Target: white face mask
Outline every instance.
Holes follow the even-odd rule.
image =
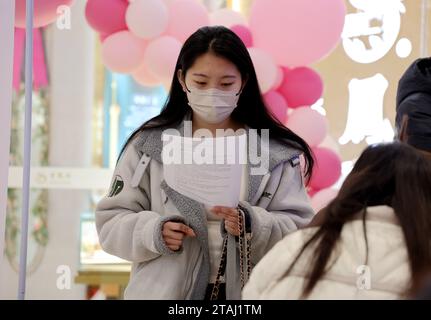
[[[213,124],[220,123],[229,117],[236,107],[239,99],[239,94],[234,91],[223,91],[215,88],[204,90],[193,88],[191,90],[187,90],[187,95],[189,104],[195,113],[206,122]]]

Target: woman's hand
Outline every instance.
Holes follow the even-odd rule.
[[[214,206],[211,210],[215,215],[225,220],[225,228],[227,232],[235,236],[240,236],[239,223],[240,216],[238,211],[236,208],[232,208],[219,206]]]
[[[178,251],[181,247],[186,236],[196,237],[196,235],[192,228],[189,227],[182,223],[168,221],[163,224],[162,233],[163,238],[168,248],[174,251]]]

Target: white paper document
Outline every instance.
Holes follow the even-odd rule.
[[[201,203],[209,207],[216,206],[237,207],[239,200],[242,174],[246,163],[246,135],[211,138],[194,138],[175,136],[168,136],[164,135],[163,162],[164,177],[167,184],[172,188],[183,195]]]

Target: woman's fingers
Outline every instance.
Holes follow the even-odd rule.
[[[183,243],[185,236],[196,237],[195,232],[191,228],[187,226],[182,223],[172,222],[168,221],[163,225],[162,234],[164,240],[169,249],[176,251],[180,249]]]
[[[218,216],[230,221],[237,221],[239,214],[237,210],[238,209],[232,208],[218,206],[216,206],[212,208],[211,211]]]
[[[166,241],[165,241],[168,246],[179,246],[179,248],[182,244],[182,241],[180,240],[173,239],[171,238],[167,238]]]
[[[238,215],[238,212],[236,208],[225,207],[221,206],[216,206],[212,208],[212,211],[218,213],[228,215]]]
[[[195,237],[196,235],[192,228],[189,227],[182,223],[167,222],[171,224],[170,225],[171,230],[183,233],[188,236]]]
[[[189,227],[182,223],[172,222],[166,222],[164,225],[163,230],[169,230],[175,232],[184,234],[188,236],[195,237],[196,237],[196,235],[192,228]]]
[[[227,232],[235,236],[238,236],[239,234],[239,232],[238,225],[234,223],[227,221],[225,221],[225,228]]]
[[[238,224],[233,222],[227,221],[226,219],[225,223],[225,227],[226,226],[232,229],[236,229],[234,230],[238,229]]]
[[[168,245],[169,246],[167,247],[173,251],[178,251],[179,250],[181,246],[173,245]]]
[[[183,233],[179,232],[168,230],[163,236],[165,242],[168,247],[169,248],[174,251],[176,251],[180,249],[183,243],[183,240],[185,236]]]
[[[227,232],[235,236],[239,236],[239,226],[238,228],[239,220],[239,214],[238,209],[219,206],[214,206],[211,210],[213,213],[220,217],[224,219],[225,223],[225,228]]]
[[[233,216],[227,216],[226,218],[225,216],[225,221],[228,221],[233,223],[238,224],[239,220],[239,216],[231,217]]]
[[[162,232],[162,234],[165,238],[169,238],[177,240],[183,240],[185,236],[185,234],[181,232],[174,231],[167,229]]]

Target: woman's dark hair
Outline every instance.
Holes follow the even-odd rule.
[[[409,261],[412,278],[410,287],[405,294],[411,294],[421,287],[423,278],[428,275],[431,267],[431,162],[416,150],[405,144],[398,142],[394,143],[371,146],[365,150],[357,161],[353,169],[344,182],[337,197],[325,208],[321,212],[323,218],[322,224],[318,230],[304,245],[284,276],[289,274],[300,257],[307,248],[311,247],[313,251],[308,278],[304,285],[302,299],[309,295],[319,280],[329,269],[328,263],[335,249],[344,224],[355,217],[358,213],[362,213],[366,250],[365,266],[368,261],[368,242],[366,232],[366,208],[370,206],[386,205],[392,207],[398,219],[404,235]]]
[[[159,115],[149,120],[132,133],[121,151],[120,155],[131,140],[145,129],[158,128],[166,128],[179,125],[189,110],[187,95],[183,90],[177,76],[178,70],[182,69],[184,77],[197,58],[206,53],[210,52],[235,64],[241,74],[242,78],[246,82],[236,108],[231,115],[233,120],[247,125],[251,128],[258,130],[263,129],[269,129],[270,136],[282,142],[303,152],[306,161],[305,176],[310,178],[314,163],[311,149],[304,140],[283,125],[266,108],[260,91],[256,74],[249,52],[239,37],[229,29],[219,26],[200,28],[186,40],[179,55],[174,73],[169,96]]]

